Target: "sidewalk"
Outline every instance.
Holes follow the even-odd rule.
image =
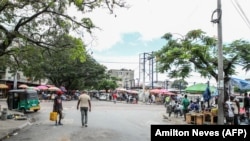
[[[3,120],[0,115],[0,119],[0,141],[1,141],[11,136],[18,134],[18,131],[23,128],[31,124],[29,120],[29,119],[24,116],[23,115],[25,114],[15,111],[13,111],[7,110],[7,115],[17,115],[11,119],[5,119]],[[1,110],[0,114],[1,115],[3,108],[7,108],[6,99],[0,99]],[[18,118],[21,117],[23,118]],[[18,116],[19,115],[21,116]]]

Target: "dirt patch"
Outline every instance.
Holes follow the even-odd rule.
[[[169,117],[167,114],[163,114],[163,121],[169,123],[167,124],[180,125],[180,124],[183,125],[188,124],[184,121],[184,117],[172,117],[174,116]]]

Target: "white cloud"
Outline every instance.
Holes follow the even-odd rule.
[[[210,22],[211,20],[213,11],[217,8],[217,0],[188,0],[190,1],[178,0],[173,1],[171,0],[142,0],[138,1],[132,0],[128,0],[128,3],[132,6],[128,9],[116,9],[117,17],[110,15],[102,10],[98,10],[94,12],[89,14],[96,25],[103,29],[100,31],[96,31],[95,34],[98,39],[96,44],[92,47],[96,50],[101,50],[105,49],[110,48],[117,42],[121,41],[121,35],[125,33],[134,32],[139,32],[142,36],[142,40],[151,40],[155,38],[160,38],[164,34],[168,32],[184,34],[193,29],[201,29],[207,33],[212,36],[217,36],[217,25]],[[241,38],[245,38],[249,39],[250,35],[250,30],[244,22],[234,7],[232,1],[222,1],[222,9],[223,39],[225,41],[230,41]],[[241,6],[247,16],[250,16],[250,9],[245,5],[250,4],[250,2],[245,1],[240,1]],[[218,16],[215,14],[215,18]]]
[[[211,23],[213,10],[217,9],[217,0],[126,0],[132,7],[128,9],[116,9],[117,16],[111,15],[103,10],[98,10],[85,16],[90,16],[95,24],[103,30],[95,30],[94,35],[96,40],[89,42],[93,51],[104,51],[107,49],[111,48],[117,43],[122,42],[122,35],[126,33],[138,33],[142,35],[141,40],[147,41],[151,41],[162,36],[163,35],[168,32],[176,33],[184,35],[189,31],[195,29],[201,29],[211,36],[217,36],[217,24]],[[244,39],[249,40],[250,34],[250,25],[246,24],[235,8],[236,1],[234,0],[229,1],[225,0],[222,3],[222,20],[223,42],[227,43],[237,39],[243,38]],[[104,63],[110,69],[118,69],[126,67],[128,69],[133,69],[138,68],[139,62],[139,56],[122,56],[122,52],[120,58],[114,57],[114,58],[107,56],[93,56],[98,60],[108,60],[117,62],[134,62],[138,59],[138,64],[130,64]],[[249,10],[250,1],[242,0],[237,0],[244,11],[246,16],[250,19],[250,8]],[[136,69],[137,73],[138,74],[140,70]],[[136,44],[132,42],[131,45]],[[217,14],[213,17],[216,18]]]

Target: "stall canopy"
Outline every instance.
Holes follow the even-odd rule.
[[[231,77],[231,83],[233,86],[237,86],[239,89],[244,90],[250,90],[250,81],[242,80],[244,79],[235,78]]]
[[[153,89],[149,90],[150,92],[151,93],[157,94],[168,95],[176,95],[176,94],[169,91],[165,89]]]
[[[199,83],[194,85],[193,85],[186,88],[185,91],[185,92],[193,94],[202,94],[206,91],[207,87],[207,84]],[[216,87],[212,86],[209,87],[210,92],[214,92],[216,89]]]

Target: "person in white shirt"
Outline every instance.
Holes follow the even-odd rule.
[[[225,111],[224,115],[226,119],[226,124],[231,125],[235,124],[234,123],[234,114],[232,106],[232,101],[231,103],[230,98],[228,98],[228,99],[224,104],[224,111],[225,109],[224,113]]]
[[[91,112],[91,105],[90,96],[86,94],[88,93],[84,91],[83,91],[79,97],[77,105],[77,110],[79,109],[79,105],[80,105],[81,117],[82,127],[85,127],[83,126],[87,127],[88,126],[87,122],[88,124],[88,111]]]
[[[239,124],[239,120],[240,116],[239,118],[240,112],[240,107],[239,102],[235,97],[231,96],[230,97],[230,101],[231,101],[234,114],[234,125],[239,125],[240,123]]]
[[[152,103],[155,103],[155,95],[152,95],[151,99],[152,97]]]

